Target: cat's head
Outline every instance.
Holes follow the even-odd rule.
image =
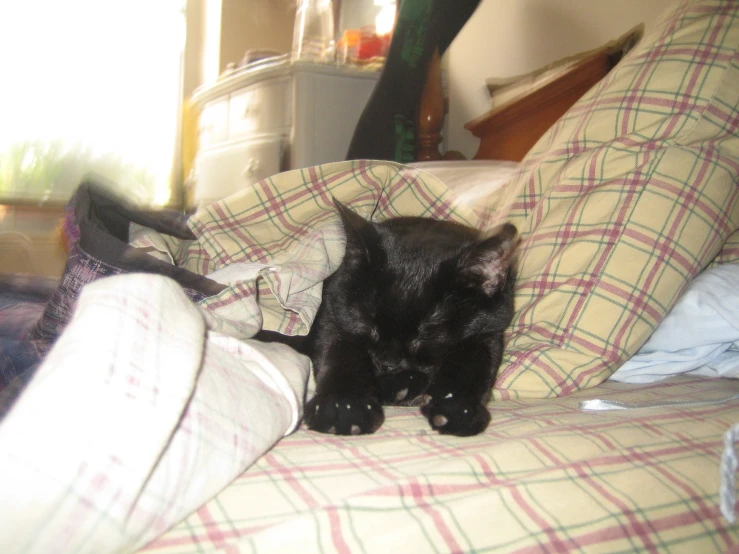
[[[513,314],[513,271],[511,266],[518,241],[516,227],[510,224],[503,225],[489,236],[482,237],[478,231],[455,223],[412,217],[400,217],[377,223],[367,221],[336,201],[346,234],[345,258],[326,292],[332,297],[330,311],[339,330],[364,343],[374,363],[377,376],[412,369],[433,375],[451,352],[466,340],[476,337],[484,339],[495,336],[500,339]]]

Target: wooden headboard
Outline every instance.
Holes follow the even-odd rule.
[[[464,128],[480,139],[480,145],[474,159],[486,159],[520,161],[541,136],[581,97],[617,64],[622,55],[614,55],[613,49],[601,49],[566,66],[559,76],[521,96],[507,102],[466,123]],[[423,161],[446,159],[465,159],[459,152],[440,153],[438,147],[441,141],[441,133],[446,112],[446,101],[442,91],[440,63],[438,53],[432,59],[423,93],[419,110],[418,133],[416,160]]]
[[[447,111],[445,104],[446,100],[443,96],[440,62],[439,50],[435,51],[430,64],[420,102],[416,151],[416,161],[430,161],[439,160],[443,157],[438,148],[442,138],[441,132],[444,124],[445,115]]]

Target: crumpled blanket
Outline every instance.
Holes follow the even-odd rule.
[[[630,383],[649,383],[674,375],[685,373],[713,377],[739,377],[739,264],[726,264],[708,268],[696,278],[642,348],[610,377],[611,380]]]
[[[198,240],[191,242],[173,240],[153,231],[144,234],[138,228],[134,245],[154,251],[177,265],[194,273],[209,276],[226,268],[237,268],[244,263],[245,274],[234,273],[220,281],[228,286],[221,292],[197,303],[206,311],[206,322],[209,328],[239,338],[247,338],[264,329],[295,335],[306,335],[320,303],[323,282],[339,265],[343,256],[345,239],[342,224],[332,201],[333,196],[367,219],[378,221],[400,215],[422,216],[455,221],[483,229],[486,219],[492,215],[493,207],[482,202],[474,210],[462,202],[453,191],[431,174],[396,163],[363,160],[328,164],[278,174],[200,210],[188,219],[188,225]]]
[[[158,275],[132,274],[103,278],[84,287],[72,319],[0,426],[0,543],[4,554],[130,552],[146,544],[219,492],[285,434],[292,432],[299,423],[309,372],[309,360],[283,345],[238,340],[206,329],[203,314],[172,279]]]
[[[262,328],[290,334],[306,334],[320,303],[323,280],[335,270],[344,255],[344,233],[332,199],[337,198],[368,219],[382,220],[397,215],[414,215],[453,220],[480,227],[493,207],[468,208],[442,182],[428,173],[389,162],[358,161],[337,163],[279,174],[196,213],[187,221],[196,240],[177,239],[146,228],[132,228],[130,243],[162,260],[227,285],[222,292],[197,301],[185,295],[181,286],[163,275],[137,273],[108,276],[84,284],[69,322],[0,426],[0,541],[4,552],[127,552],[139,548],[202,505],[299,423],[309,372],[309,360],[285,346],[247,340]]]

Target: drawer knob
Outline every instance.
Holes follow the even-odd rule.
[[[259,111],[259,105],[256,101],[247,103],[243,112],[242,118],[245,119],[256,116]]]
[[[259,167],[259,161],[255,158],[251,158],[248,162],[242,173],[242,176],[247,178],[252,177],[258,173]]]

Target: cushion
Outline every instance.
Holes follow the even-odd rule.
[[[719,254],[728,237],[739,228],[739,109],[739,13],[735,2],[707,1],[681,2],[656,25],[607,77],[580,99],[531,149],[510,185],[511,206],[500,214],[518,226],[524,238],[520,254],[516,312],[508,338],[508,347],[495,389],[496,398],[558,396],[601,383],[643,345],[691,280]]]

